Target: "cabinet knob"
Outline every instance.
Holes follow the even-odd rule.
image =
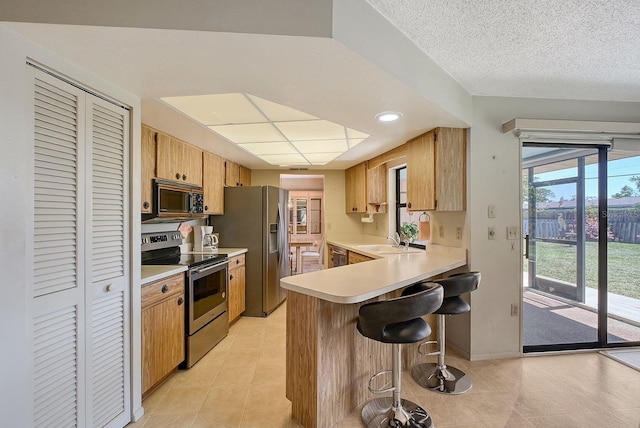
[[[184,300],[181,296],[178,300],[178,305],[182,305],[184,302]]]
[[[411,208],[412,206],[411,202],[408,202],[407,204],[407,208]]]
[[[208,211],[208,207],[206,204],[204,207],[205,212],[206,211]]]
[[[162,286],[161,291],[163,293],[164,293],[168,292],[169,288],[166,284]]]
[[[182,176],[182,179],[183,181],[187,179],[187,177],[184,173]]]
[[[177,180],[181,179],[180,178],[180,174],[178,173],[175,174]]]
[[[149,202],[145,201],[144,203],[143,201],[143,207],[144,209],[148,209],[150,206]]]
[[[239,264],[239,260],[236,260],[236,264]]]
[[[113,288],[112,285],[113,284],[109,284],[105,287],[105,291],[107,292],[111,292]]]
[[[233,275],[230,275],[230,280],[233,280]]]

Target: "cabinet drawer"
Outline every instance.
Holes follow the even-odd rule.
[[[228,266],[229,270],[239,267],[245,266],[245,254],[241,254],[241,255],[236,256],[229,259],[229,264]]]
[[[142,308],[158,303],[171,296],[178,293],[184,293],[184,274],[178,274],[150,283],[142,288]]]

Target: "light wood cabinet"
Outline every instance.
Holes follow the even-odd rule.
[[[348,251],[348,263],[349,265],[363,262],[367,261],[374,260],[374,258],[361,254],[356,252]]]
[[[250,186],[251,184],[251,170],[239,164],[229,160],[225,160],[225,186],[229,187]]]
[[[157,132],[151,128],[143,125],[141,135],[141,213],[151,213],[153,209],[153,180],[156,176],[156,144]]]
[[[386,164],[381,164],[369,170],[367,161],[345,170],[345,187],[346,213],[377,213],[386,211],[387,197],[387,168]]]
[[[204,151],[203,156],[203,180],[204,202],[204,208],[205,214],[224,214],[224,183],[225,179],[224,160],[223,158],[212,153]]]
[[[157,138],[157,161],[156,165],[157,177],[169,180],[193,185],[202,187],[202,150],[178,139],[162,133],[158,133]]]
[[[386,212],[387,200],[387,188],[388,184],[387,173],[387,166],[385,162],[373,168],[368,168],[366,173],[367,185],[367,212],[378,212],[382,213]]]
[[[239,165],[239,178],[240,186],[251,186],[251,170],[241,165]]]
[[[184,274],[179,274],[152,283],[142,288],[142,321],[142,384],[143,396],[147,395],[159,384],[171,374],[185,358],[185,331]]]
[[[237,256],[230,258],[228,271],[229,275],[228,305],[229,321],[232,322],[236,320],[245,310],[245,253]]]
[[[367,193],[366,171],[367,173],[366,161],[350,168],[345,171],[345,203],[346,213],[366,213],[367,205],[366,201]]]
[[[407,211],[437,210],[442,211],[461,211],[465,209],[465,201],[466,133],[466,129],[444,128],[436,128],[408,142],[407,151]]]

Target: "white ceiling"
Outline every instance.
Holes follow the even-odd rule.
[[[640,101],[640,0],[458,0],[436,1],[413,0],[366,0],[473,95],[591,100]]]
[[[424,85],[442,82],[442,77],[411,69],[417,62],[394,63],[375,60],[373,54],[388,55],[407,53],[406,46],[399,47],[397,38],[385,45],[362,46],[344,36],[349,27],[366,42],[385,32],[380,25],[361,30],[372,22],[360,20],[358,14],[350,14],[348,25],[335,29],[344,8],[362,8],[367,2],[333,2],[334,38],[220,32],[21,23],[4,23],[10,28],[143,99],[142,116],[156,114],[160,97],[232,93],[248,93],[372,135],[364,141],[323,168],[342,169],[386,151],[435,126],[465,127],[470,125],[469,115],[459,114],[446,103],[455,97],[429,96]],[[485,0],[481,1],[366,0],[420,49],[426,63],[435,62],[471,95],[634,101],[640,101],[640,2],[633,0],[587,1]],[[205,147],[252,168],[273,168],[217,136],[214,147]],[[403,111],[401,120],[393,124],[378,124],[374,114],[386,110]]]

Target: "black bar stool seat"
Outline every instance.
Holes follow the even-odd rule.
[[[430,428],[434,425],[428,413],[415,403],[401,398],[402,344],[417,343],[427,338],[431,333],[431,327],[422,317],[433,312],[441,306],[444,293],[441,286],[433,283],[422,283],[414,289],[413,294],[392,299],[365,304],[360,307],[357,329],[362,335],[376,341],[392,344],[392,356],[393,366],[391,371],[387,370],[374,374],[369,381],[369,391],[376,393],[393,392],[392,397],[385,397],[371,400],[366,403],[362,411],[362,420],[367,427],[399,427]],[[372,381],[382,374],[392,374],[392,386],[376,390],[372,388]]]
[[[460,295],[476,290],[479,284],[481,276],[479,272],[471,272],[467,273],[455,274],[445,279],[432,281],[443,286],[444,292],[444,297],[441,307],[434,312],[437,316],[437,340],[423,343],[419,349],[422,356],[438,355],[438,363],[422,363],[415,365],[412,369],[412,376],[417,383],[423,387],[432,391],[445,394],[461,394],[471,389],[472,383],[469,377],[459,369],[445,364],[445,316],[462,314],[471,311],[470,305]],[[420,289],[420,283],[411,286],[403,291],[403,295],[411,295]],[[433,352],[424,352],[420,349],[427,344],[437,344],[437,350]]]

